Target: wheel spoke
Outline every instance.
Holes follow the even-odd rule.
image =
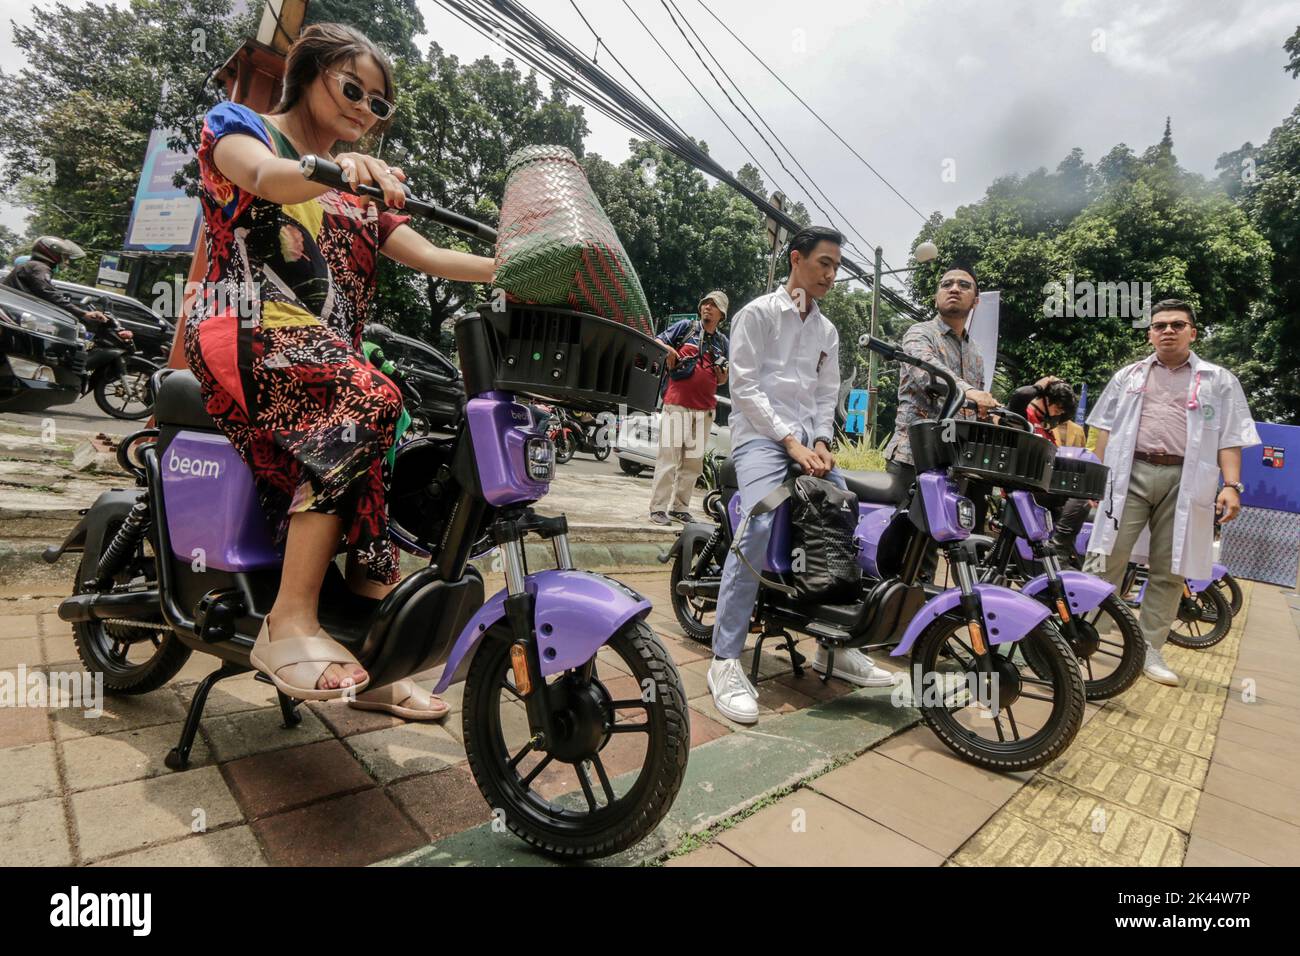
[[[627,700],[610,701],[609,705],[611,709],[641,708],[645,710],[649,710],[649,703],[641,699],[629,699]]]
[[[1023,698],[1033,699],[1050,703],[1054,703],[1055,699],[1052,697],[1048,697],[1037,694],[1034,694],[1023,690],[1020,695]]]
[[[1101,655],[1116,659],[1122,659],[1124,655],[1108,651],[1098,648],[1093,654]]]
[[[525,791],[529,790],[533,781],[553,760],[553,755],[547,754],[529,773],[526,777],[521,780],[522,787]]]
[[[1011,708],[1007,708],[1006,712],[1008,720],[1012,730],[1013,740],[1017,741],[1021,739],[1015,719]]]
[[[998,735],[999,742],[1005,742],[1006,738],[1003,730],[1000,717],[998,714],[994,714],[992,718],[995,727]]]
[[[508,763],[508,767],[513,770],[526,755],[534,750],[534,742],[530,739],[524,746]]]
[[[650,723],[631,724],[622,724],[616,723],[610,728],[609,733],[613,734],[650,733]]]
[[[591,758],[592,762],[595,767],[604,792],[608,801],[607,805],[611,805],[616,801],[616,796],[606,771],[598,754],[593,754]]]
[[[578,761],[574,766],[590,811],[594,812],[597,808],[597,805],[594,794],[584,761]]]

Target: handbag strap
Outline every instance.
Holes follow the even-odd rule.
[[[752,517],[774,511],[794,493],[796,478],[792,477],[764,496],[744,517],[733,541],[731,549],[751,572],[758,578],[759,582],[789,596],[795,596],[797,592],[794,588],[778,580],[766,577],[749,562],[739,546],[749,522]]]

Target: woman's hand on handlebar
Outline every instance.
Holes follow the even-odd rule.
[[[355,153],[341,153],[334,160],[340,168],[349,185],[355,189],[358,185],[372,185],[384,191],[384,204],[391,208],[402,208],[406,201],[406,194],[402,184],[406,179],[405,173],[399,168],[390,166],[382,160],[365,154]]]

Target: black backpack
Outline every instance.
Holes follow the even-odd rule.
[[[799,475],[788,480],[760,501],[750,513],[750,517],[776,509],[786,498],[791,498],[792,552],[792,588],[758,574],[764,583],[800,599],[827,604],[851,603],[860,596],[861,574],[854,537],[859,517],[858,500],[854,493],[841,489],[830,481],[808,475]],[[735,538],[740,540],[743,527]]]

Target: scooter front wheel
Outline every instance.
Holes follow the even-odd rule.
[[[1073,615],[1068,623],[1055,618],[1056,624],[1069,644],[1084,673],[1086,698],[1092,702],[1114,697],[1128,689],[1138,679],[1144,666],[1146,646],[1136,617],[1126,603],[1112,593],[1093,612]],[[1037,642],[1022,643],[1020,653],[1039,678],[1050,678],[1050,669]]]
[[[511,643],[508,629],[500,624],[487,634],[471,664],[465,685],[463,729],[468,764],[495,817],[522,839],[549,854],[570,859],[605,857],[634,845],[654,829],[667,812],[684,778],[690,735],[686,695],[668,652],[643,620],[632,620],[617,632],[598,655],[581,667],[548,678],[546,692],[555,739],[539,741],[531,732],[524,702],[516,691],[509,653]]]
[[[1011,772],[1035,769],[1059,756],[1073,740],[1081,726],[1084,714],[1085,696],[1083,677],[1069,644],[1049,618],[1018,642],[990,646],[991,669],[983,672],[968,637],[966,622],[945,614],[930,624],[913,645],[913,698],[927,724],[945,745],[966,761],[994,771]],[[1017,646],[1033,641],[1032,654],[1048,674],[1040,676],[1015,653]]]
[[[1192,649],[1204,649],[1216,645],[1226,637],[1231,627],[1233,614],[1230,603],[1216,586],[1212,585],[1189,597],[1185,596],[1180,599],[1178,614],[1168,634],[1168,642],[1177,646]]]

